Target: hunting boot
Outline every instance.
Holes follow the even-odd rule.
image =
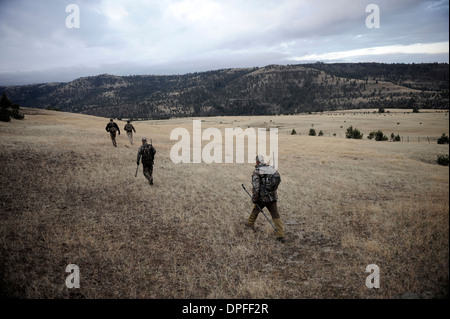
[[[246,223],[245,222],[245,226],[253,230],[254,232],[255,230],[254,225],[256,220],[258,216],[258,214],[257,214],[253,212],[252,212],[249,217]]]
[[[277,229],[277,240],[283,243],[285,243],[285,235],[283,227],[281,218],[274,218],[276,219],[272,219],[276,229]]]

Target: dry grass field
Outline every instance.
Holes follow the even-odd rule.
[[[448,298],[449,269],[449,168],[436,163],[437,154],[449,154],[449,145],[438,145],[435,140],[450,129],[448,112],[431,110],[414,113],[396,109],[382,115],[365,110],[289,116],[227,117],[203,118],[202,127],[279,128],[279,169],[282,179],[279,190],[279,211],[284,222],[287,242],[283,244],[276,241],[274,232],[261,214],[257,220],[255,233],[247,230],[243,224],[251,210],[251,201],[240,186],[243,182],[249,190],[253,163],[235,164],[173,164],[168,153],[176,141],[170,141],[170,132],[178,126],[192,130],[192,118],[139,122],[133,123],[137,131],[134,145],[130,145],[124,132],[118,138],[118,147],[114,148],[105,129],[108,119],[84,115],[24,108],[25,120],[0,123],[0,281],[2,297],[39,298],[184,298],[201,299],[244,298],[317,299],[329,298],[362,299],[398,298],[408,293],[418,298]],[[157,152],[154,169],[154,185],[150,186],[144,178],[141,166],[135,178],[137,148],[143,136],[152,139]],[[65,286],[68,264],[77,264],[80,271],[80,289],[70,289]],[[366,267],[374,263],[380,268],[380,288],[366,288]],[[392,133],[403,136],[403,142],[378,142],[365,138],[369,133],[380,129],[388,136]],[[345,130],[351,125],[365,134],[362,140],[345,139]],[[325,132],[323,136],[307,136],[310,127]],[[125,121],[116,121],[122,131]],[[294,128],[299,135],[287,134]]]

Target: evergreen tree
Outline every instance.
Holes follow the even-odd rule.
[[[24,115],[19,112],[19,106],[20,105],[11,103],[11,102],[6,96],[5,92],[4,91],[0,99],[0,121],[9,122],[12,116],[15,119],[23,119]]]

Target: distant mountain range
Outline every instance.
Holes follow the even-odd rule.
[[[286,66],[274,65],[256,68],[225,69],[180,75],[145,75],[117,76],[105,74],[80,78],[67,83],[50,83],[5,87],[0,87],[0,94],[5,92],[9,100],[25,107],[44,108],[107,117],[141,119],[155,119],[189,116],[245,115],[286,114],[360,108],[428,108],[449,109],[449,64],[428,64],[339,63],[334,64],[318,63]]]

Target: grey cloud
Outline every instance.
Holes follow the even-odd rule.
[[[193,21],[178,19],[168,12],[167,4],[176,2],[147,1],[117,2],[126,9],[127,15],[112,21],[104,11],[104,2],[79,0],[71,2],[79,4],[81,15],[81,29],[66,29],[65,24],[67,2],[55,0],[34,1],[33,0],[0,1],[0,45],[4,48],[0,52],[0,84],[28,82],[68,81],[80,76],[108,73],[121,75],[134,74],[174,74],[230,67],[260,66],[277,63],[282,64],[296,56],[346,51],[370,47],[421,43],[448,42],[448,1],[398,0],[317,0],[251,1],[239,2],[235,0],[220,3],[228,10],[206,20]],[[374,61],[399,62],[424,62],[435,59],[439,62],[448,62],[448,55],[410,55],[385,55],[360,57],[365,60],[371,57]],[[375,3],[380,7],[381,29],[368,29],[365,25],[366,14],[365,9],[369,3]],[[358,57],[352,57],[351,62],[359,62]]]

